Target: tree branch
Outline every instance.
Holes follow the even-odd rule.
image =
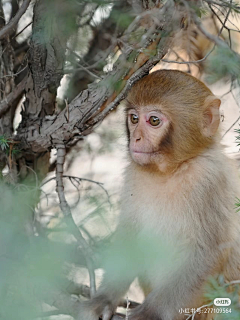
[[[95,276],[94,269],[91,256],[93,256],[89,253],[90,249],[86,241],[83,237],[72,216],[71,209],[66,200],[64,192],[63,177],[63,166],[65,161],[66,151],[64,144],[57,144],[57,154],[56,177],[56,189],[59,199],[61,209],[65,217],[66,222],[73,234],[76,238],[85,255],[86,262],[89,274],[90,280],[90,287],[91,297],[95,293],[96,289]]]
[[[72,283],[68,288],[68,292],[71,294],[81,295],[86,298],[89,299],[90,299],[90,289],[88,286],[80,284]],[[140,304],[136,302],[131,300],[121,299],[118,304],[118,307],[127,308],[132,309],[138,306]]]
[[[200,20],[196,15],[192,15],[193,19],[195,23],[199,29],[209,40],[217,45],[222,47],[229,48],[229,47],[219,36],[215,36],[207,31],[204,27]]]
[[[19,98],[19,96],[23,94],[26,82],[26,78],[24,78],[14,89],[10,94],[1,101],[0,106],[0,117],[7,112],[14,102],[15,100]]]
[[[134,83],[148,73],[164,56],[168,50],[169,42],[167,42],[176,29],[179,30],[181,16],[170,1],[165,3],[163,7],[159,9],[149,10],[147,15],[144,11],[142,18],[138,16],[125,33],[122,38],[125,45],[120,56],[114,66],[112,71],[107,74],[104,79],[91,85],[87,89],[83,91],[69,104],[69,114],[66,109],[56,116],[51,120],[46,118],[41,121],[36,118],[35,122],[38,128],[32,126],[27,130],[24,128],[18,132],[19,137],[22,141],[22,148],[31,149],[36,152],[41,152],[53,146],[52,141],[56,140],[61,141],[66,144],[72,140],[88,134],[93,130],[95,125],[101,121],[126,97],[127,93]],[[143,33],[142,39],[132,44],[131,41],[134,32],[138,31],[140,28],[148,29],[155,25],[154,33],[147,40]],[[176,16],[173,22],[174,12]],[[145,43],[140,43],[144,39]]]
[[[31,1],[32,0],[24,0],[24,1],[21,7],[15,16],[9,22],[9,23],[0,30],[0,40],[4,39],[5,38],[11,33],[14,28],[18,23],[18,22],[22,16],[26,11]]]

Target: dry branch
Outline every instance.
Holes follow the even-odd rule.
[[[92,258],[92,253],[89,246],[84,238],[81,233],[74,220],[72,216],[71,209],[65,198],[63,180],[63,166],[65,161],[66,151],[64,144],[57,144],[57,154],[56,177],[56,189],[59,199],[61,209],[65,217],[65,220],[71,231],[76,238],[85,255],[86,262],[89,274],[90,280],[90,287],[91,297],[95,293],[96,289],[95,276],[93,263]]]
[[[192,17],[195,23],[199,29],[206,37],[207,38],[213,43],[221,47],[229,48],[229,47],[225,41],[218,37],[220,35],[216,36],[212,34],[206,30],[198,17],[194,14],[192,14]],[[221,34],[223,28],[224,28],[226,21],[225,20],[223,25],[220,31]],[[230,12],[229,10],[229,12],[228,15]]]
[[[26,80],[26,78],[24,78],[14,89],[10,94],[1,101],[0,106],[0,117],[9,110],[9,109],[16,100],[23,94],[25,86]]]
[[[35,152],[42,152],[54,146],[54,141],[60,141],[66,144],[70,141],[80,136],[85,135],[92,131],[95,125],[102,121],[107,115],[111,111],[125,98],[128,91],[134,83],[145,75],[163,58],[167,51],[170,43],[166,42],[180,25],[181,17],[170,0],[160,9],[156,9],[148,11],[148,16],[144,13],[142,19],[137,17],[123,36],[124,48],[120,56],[114,66],[112,71],[100,81],[89,86],[89,88],[81,92],[69,105],[69,118],[66,109],[52,119],[46,118],[40,121],[36,119],[34,125],[26,129],[19,130],[17,138],[21,140],[23,149],[30,149]],[[133,32],[141,28],[144,22],[146,29],[154,23],[158,20],[151,38],[145,39],[144,47],[142,44],[135,45],[130,43]],[[175,12],[177,12],[174,22],[172,20]],[[162,36],[167,33],[169,36]],[[156,16],[151,19],[151,15]],[[114,88],[113,84],[118,86]]]
[[[21,7],[15,16],[11,19],[9,23],[0,30],[0,40],[1,40],[7,37],[13,30],[17,25],[19,21],[22,16],[26,11],[31,1],[32,0],[24,0],[24,1]]]
[[[89,299],[90,297],[90,289],[88,286],[84,285],[80,285],[74,284],[69,291],[72,294],[82,295],[84,297]],[[130,308],[131,309],[136,307],[140,304],[136,302],[131,300],[121,299],[118,304],[118,307],[121,307],[126,308],[128,304],[128,308]]]
[[[98,122],[99,122],[124,99],[128,90],[130,89],[131,85],[149,71],[160,59],[156,59],[156,61],[151,63],[151,62],[142,67],[136,75],[133,75],[124,88],[123,93],[116,98],[110,105],[110,108],[106,108],[105,100],[109,98],[105,88],[101,86],[85,90],[76,97],[69,105],[69,119],[67,116],[67,110],[62,111],[58,116],[53,117],[53,121],[47,116],[43,121],[41,126],[36,123],[38,130],[31,130],[35,128],[28,128],[27,131],[20,131],[19,136],[24,139],[23,143],[23,147],[27,149],[29,148],[36,152],[40,152],[44,151],[53,145],[53,140],[59,140],[65,143],[69,142],[76,135],[80,136],[85,135],[84,131],[87,129],[92,129],[86,122],[91,119],[94,122],[92,126]],[[96,111],[101,109],[104,104],[104,109],[95,118],[90,116],[94,109]]]

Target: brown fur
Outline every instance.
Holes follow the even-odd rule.
[[[130,93],[127,98],[129,104],[139,107],[148,105],[161,106],[161,110],[169,119],[173,127],[174,133],[172,136],[172,143],[167,150],[173,153],[172,161],[177,162],[185,161],[184,156],[195,156],[207,147],[214,143],[214,139],[202,135],[201,126],[204,120],[204,113],[206,106],[205,102],[207,98],[214,97],[211,91],[201,82],[197,79],[180,71],[172,70],[159,70],[145,77],[138,82]]]
[[[228,281],[240,279],[240,219],[234,208],[235,198],[238,194],[238,183],[235,179],[237,175],[228,160],[222,153],[219,143],[217,129],[219,122],[219,109],[220,102],[204,84],[191,76],[178,71],[162,70],[148,75],[135,85],[127,98],[129,110],[127,114],[136,113],[139,118],[138,124],[132,124],[129,115],[127,121],[129,137],[130,162],[125,172],[125,181],[121,197],[122,201],[120,217],[115,239],[111,266],[115,263],[115,272],[108,266],[101,286],[95,298],[82,308],[79,315],[79,320],[97,320],[106,305],[111,310],[115,309],[118,301],[124,294],[135,277],[139,276],[147,294],[144,303],[132,311],[129,320],[182,320],[186,317],[178,311],[182,308],[196,308],[204,304],[204,286],[210,276],[223,274]],[[163,120],[162,125],[153,129],[145,119],[155,109]],[[134,154],[136,148],[144,153]]]

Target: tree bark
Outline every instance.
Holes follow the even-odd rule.
[[[112,71],[107,74],[102,80],[89,86],[86,90],[82,91],[60,114],[51,117],[47,116],[43,119],[39,119],[35,118],[33,122],[19,129],[17,138],[21,140],[23,149],[30,150],[38,153],[43,152],[54,146],[60,142],[66,145],[71,141],[89,133],[93,130],[94,126],[100,122],[125,98],[128,91],[133,84],[139,79],[148,73],[154,65],[158,63],[167,52],[171,37],[177,29],[179,30],[181,18],[181,12],[177,12],[171,2],[167,2],[162,8],[149,10],[140,20],[138,16],[135,22],[131,24],[129,28],[122,38],[122,41],[130,44],[122,48],[122,53],[115,64]],[[149,29],[153,24],[155,28],[154,38],[145,40],[145,44],[141,43],[132,45],[130,35],[142,28]],[[138,45],[146,48],[139,53],[137,50]],[[173,10],[175,10],[175,17],[174,21],[171,19]],[[166,32],[168,36],[165,36]]]
[[[29,70],[25,88],[25,97],[24,108],[21,113],[22,115],[22,120],[19,126],[19,131],[23,132],[34,129],[38,131],[38,126],[43,120],[45,116],[52,115],[55,111],[56,95],[63,73],[65,58],[66,43],[69,38],[70,34],[64,18],[64,9],[67,15],[66,2],[62,1],[54,0],[50,3],[46,0],[37,0],[34,6],[32,33],[29,52],[28,65]],[[40,181],[45,177],[48,171],[50,154],[48,149],[43,150],[39,153],[22,153],[22,157],[18,158],[19,168],[24,167],[27,163],[30,168],[36,172]],[[23,179],[32,174],[32,170],[25,170],[26,174]],[[71,18],[74,19],[75,15]]]

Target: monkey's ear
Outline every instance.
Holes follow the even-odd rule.
[[[210,137],[214,135],[216,132],[219,126],[220,120],[220,116],[219,109],[221,102],[222,101],[214,96],[210,96],[206,99],[205,104],[205,108],[203,116],[203,133],[206,137]]]

